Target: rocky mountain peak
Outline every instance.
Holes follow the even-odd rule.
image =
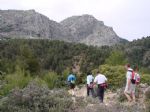
[[[84,14],[79,16],[74,16],[66,18],[66,19],[60,22],[61,24],[67,27],[68,26],[74,24],[78,24],[83,23],[81,24],[86,24],[89,23],[87,24],[98,22],[102,24],[100,25],[104,25],[103,21],[99,21],[94,17],[92,15]]]
[[[69,33],[58,23],[49,19],[49,18],[39,13],[34,10],[25,10],[27,11],[21,10],[1,10],[0,13],[0,36],[3,37],[20,38],[36,38],[49,39],[53,39],[60,40],[69,41],[71,36],[69,36]]]
[[[90,45],[94,45],[99,46],[104,45],[108,45],[109,42],[109,45],[112,45],[117,43],[120,42],[121,39],[117,35],[114,31],[112,27],[105,26],[103,22],[104,21],[100,21],[93,17],[93,16],[85,14],[86,15],[76,16],[70,17],[62,21],[61,24],[65,27],[69,29],[69,31],[73,34],[71,35],[75,35],[76,39],[77,42],[86,43],[84,44]]]
[[[38,38],[56,40],[61,40],[69,42],[86,43],[84,44],[97,46],[106,45],[113,45],[120,42],[121,38],[119,38],[112,28],[104,25],[103,21],[100,21],[91,15],[86,14],[78,16],[73,16],[66,19],[58,23],[49,19],[49,18],[39,13],[34,10],[0,10],[0,38],[4,38],[8,37],[13,38]]]

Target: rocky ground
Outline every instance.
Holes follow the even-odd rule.
[[[109,90],[106,91],[105,96],[104,102],[103,104],[99,103],[99,102],[98,98],[87,97],[86,94],[86,87],[84,86],[80,88],[80,89],[76,87],[75,90],[75,96],[77,97],[72,97],[74,100],[74,102],[78,102],[76,100],[76,98],[80,97],[80,98],[82,97],[87,104],[86,105],[84,108],[77,109],[76,112],[100,112],[98,111],[105,112],[150,112],[149,107],[150,103],[149,103],[146,105],[145,103],[147,99],[146,96],[150,97],[148,91],[150,91],[150,87],[147,86],[149,85],[144,84],[140,84],[137,89],[136,96],[136,103],[130,102],[127,101],[123,93],[123,90],[125,89],[120,89],[115,92],[113,92]],[[70,91],[67,92],[71,93]],[[147,96],[146,94],[147,92]]]

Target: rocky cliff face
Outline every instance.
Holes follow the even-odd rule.
[[[24,11],[12,10],[0,10],[0,33],[1,37],[21,38],[34,38],[51,39],[55,39],[68,41],[69,39],[66,37],[70,37],[68,32],[63,28],[63,26],[56,22],[51,20],[45,16],[38,13],[33,10]]]
[[[94,45],[98,46],[105,45],[111,45],[119,43],[123,40],[117,36],[118,35],[114,32],[112,27],[105,26],[103,22],[101,21],[99,21],[92,16],[90,15],[83,15],[81,16],[75,16],[68,18],[61,22],[61,23],[63,26],[68,28],[72,34],[73,35],[75,35],[76,39],[77,42],[86,43],[84,44],[90,45]]]
[[[38,38],[42,39],[61,40],[71,42],[84,43],[88,45],[100,46],[103,45],[113,45],[120,42],[122,39],[118,37],[111,27],[105,26],[103,22],[96,19],[92,16],[90,15],[74,16],[66,19],[59,23],[56,22],[51,20],[45,16],[36,12],[33,10],[22,11],[20,10],[0,10],[0,38],[7,38],[5,37],[14,38],[31,38],[35,39]]]

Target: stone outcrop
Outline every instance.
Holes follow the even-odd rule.
[[[49,39],[69,41],[70,40],[66,37],[70,37],[67,31],[58,23],[54,21],[50,20],[45,16],[36,12],[33,10],[22,11],[18,10],[0,10],[0,36],[3,37],[20,38],[33,38]]]
[[[61,22],[61,23],[64,27],[68,28],[71,33],[77,37],[74,39],[78,42],[84,43],[88,45],[100,46],[103,45],[113,45],[125,41],[122,39],[114,32],[112,27],[105,26],[103,21],[98,21],[97,19],[90,15],[83,15],[81,16],[74,16],[66,19]]]

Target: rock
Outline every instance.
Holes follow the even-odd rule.
[[[150,101],[150,86],[147,88],[146,89],[144,92],[145,93],[144,96],[145,94],[145,99],[148,100],[149,99]]]
[[[150,112],[150,86],[147,88],[146,89],[144,92],[145,94],[144,93],[145,106],[146,112]]]
[[[60,40],[69,41],[70,36],[68,32],[58,23],[54,21],[50,20],[49,19],[49,18],[41,14],[36,12],[33,10],[25,10],[27,11],[19,10],[0,10],[0,35],[3,39],[4,37],[19,38],[29,38],[34,39],[38,38],[56,40]]]
[[[105,45],[113,45],[119,43],[123,41],[126,42],[122,39],[114,32],[112,27],[105,26],[103,21],[99,21],[95,18],[93,16],[89,15],[85,14],[87,15],[77,16],[70,17],[62,21],[61,24],[65,27],[69,29],[72,35],[75,35],[75,41],[77,42],[84,43],[88,45],[100,46]]]
[[[104,21],[98,21],[97,19],[90,15],[74,16],[66,19],[59,23],[56,22],[51,20],[47,17],[33,10],[25,10],[27,11],[19,10],[0,10],[0,39],[8,38],[16,38],[37,39],[42,39],[59,40],[69,42],[83,43],[89,45],[97,46],[108,45],[112,45],[124,42],[128,42],[126,40],[122,39],[114,32],[112,27],[105,26],[103,22]]]
[[[139,86],[141,88],[147,88],[149,86],[146,84],[140,83]]]

